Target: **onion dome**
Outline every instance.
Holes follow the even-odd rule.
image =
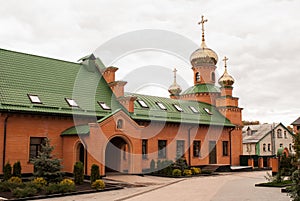
[[[194,64],[207,63],[211,63],[215,65],[217,64],[218,58],[217,54],[211,49],[206,46],[205,41],[202,41],[201,47],[193,52],[190,57],[190,61],[192,65]]]
[[[177,84],[176,79],[176,73],[177,71],[175,67],[174,69],[174,81],[172,85],[170,86],[168,90],[171,96],[177,96],[181,93],[182,89],[181,89],[180,85]]]
[[[192,65],[202,64],[205,63],[212,64],[216,65],[218,58],[217,54],[211,49],[207,47],[205,43],[204,30],[204,23],[208,21],[206,18],[204,21],[204,15],[203,17],[202,15],[201,20],[198,24],[201,24],[202,26],[202,40],[201,47],[193,52],[190,57],[190,61]]]
[[[232,76],[228,74],[227,69],[227,62],[228,58],[225,56],[223,60],[225,63],[225,70],[223,74],[219,79],[218,81],[221,86],[232,86],[234,84],[234,80]]]

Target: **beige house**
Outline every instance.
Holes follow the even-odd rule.
[[[276,123],[272,124],[268,124],[254,125],[244,126],[243,131],[243,155],[271,156],[277,154],[277,151],[280,147],[285,149],[290,153],[294,153],[293,144],[293,134],[281,123]]]

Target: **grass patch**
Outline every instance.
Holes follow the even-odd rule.
[[[255,186],[262,187],[284,187],[289,186],[293,183],[292,182],[291,180],[283,180],[285,181],[278,182],[272,181],[274,182],[270,182],[255,184]]]

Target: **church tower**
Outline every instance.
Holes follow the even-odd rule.
[[[191,54],[190,59],[194,76],[194,85],[183,92],[180,98],[186,100],[194,100],[202,102],[205,102],[210,104],[215,105],[215,101],[219,94],[219,89],[215,85],[215,75],[216,65],[218,60],[218,56],[212,49],[208,48],[205,42],[204,25],[208,20],[203,17],[202,15],[201,20],[198,24],[201,24],[202,28],[202,39],[201,46]]]
[[[242,153],[242,108],[239,108],[238,103],[239,98],[235,97],[232,96],[233,87],[234,81],[233,77],[228,73],[227,68],[227,64],[228,58],[226,57],[223,58],[225,69],[223,74],[218,81],[221,87],[220,89],[221,91],[220,97],[216,99],[216,106],[219,111],[234,124],[237,126],[230,132],[231,150],[231,154],[232,152],[231,158],[233,159],[232,164],[237,165],[235,164],[239,164],[239,154]]]
[[[180,86],[180,85],[177,84],[176,79],[176,73],[177,71],[175,67],[173,71],[174,73],[174,81],[172,85],[170,86],[168,90],[170,94],[170,98],[174,99],[178,99],[179,97],[179,95],[182,90]]]

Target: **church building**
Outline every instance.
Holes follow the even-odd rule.
[[[115,80],[115,74],[118,68],[104,66],[100,59],[92,54],[83,58],[78,62],[70,62],[2,49],[0,49],[0,134],[0,174],[3,173],[4,163],[20,161],[23,173],[33,173],[32,159],[37,156],[44,138],[48,138],[54,147],[54,155],[62,160],[64,172],[72,172],[75,161],[83,161],[85,169],[85,174],[89,176],[92,163],[100,166],[101,176],[110,171],[115,171],[136,174],[144,173],[149,171],[151,161],[175,160],[184,156],[189,166],[221,165],[239,165],[242,152],[242,109],[238,104],[238,98],[233,96],[233,88],[234,80],[227,70],[227,57],[223,59],[225,69],[223,75],[217,80],[215,73],[217,67],[218,57],[216,53],[206,45],[204,34],[204,23],[208,21],[202,17],[202,42],[200,47],[190,54],[191,73],[194,85],[183,91],[176,81],[176,68],[174,72],[174,82],[169,89],[169,98],[125,92],[124,87],[127,82]]]

